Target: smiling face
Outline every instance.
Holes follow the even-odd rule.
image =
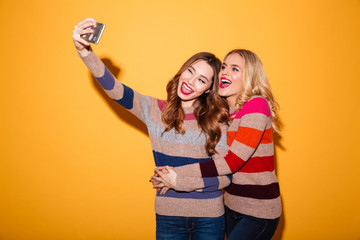
[[[207,91],[208,91],[211,86],[214,73],[212,68],[206,61],[202,60],[198,60],[189,66],[180,76],[177,90],[177,94],[180,98],[182,107],[189,107],[193,105],[197,98]]]
[[[245,65],[245,61],[241,55],[237,53],[233,53],[228,55],[224,61],[221,68],[219,75],[220,82],[219,95],[226,98],[227,102],[228,102],[229,106],[235,106],[236,98],[240,93],[242,86],[242,82]]]

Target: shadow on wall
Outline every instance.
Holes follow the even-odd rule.
[[[281,199],[282,203],[282,214],[280,217],[279,223],[276,231],[272,239],[275,240],[281,240],[285,226],[285,222],[286,220],[284,203],[283,199],[283,191],[282,193],[280,188]],[[278,149],[283,150],[281,151],[286,151],[286,149],[282,144],[282,136],[278,133],[274,132],[273,136],[274,144],[275,169],[277,176],[279,176],[278,166],[277,161],[278,161],[277,154]],[[284,125],[279,117],[280,128],[283,129]],[[281,182],[280,178],[279,181],[280,182]]]
[[[131,113],[120,105],[114,101],[109,97],[107,95],[100,85],[90,72],[89,73],[93,84],[95,88],[98,92],[101,95],[108,105],[118,117],[120,119],[124,121],[131,126],[136,129],[143,133],[144,135],[148,136],[148,132],[145,124]],[[109,70],[115,77],[117,79],[119,79],[119,76],[121,72],[121,69],[113,64],[111,60],[107,58],[101,58],[102,61]]]

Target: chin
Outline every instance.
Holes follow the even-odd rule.
[[[222,97],[226,97],[226,92],[228,92],[223,89],[220,89],[218,92],[218,94]]]

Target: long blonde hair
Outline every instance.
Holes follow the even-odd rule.
[[[219,73],[221,66],[221,61],[216,56],[211,53],[205,52],[200,52],[188,59],[167,85],[167,103],[162,115],[162,121],[166,126],[164,132],[170,131],[173,127],[177,133],[183,134],[186,132],[182,127],[184,119],[184,112],[181,106],[181,100],[177,93],[180,75],[187,70],[190,65],[197,61],[202,60],[206,61],[213,70],[214,76],[213,74],[212,84],[208,92],[203,93],[202,95],[198,97],[194,104],[195,107],[194,112],[198,125],[205,134],[206,140],[205,148],[208,155],[212,155],[216,152],[215,147],[221,137],[221,132],[220,123],[227,123],[229,115],[226,101],[218,95],[219,83],[218,73]]]
[[[241,90],[236,100],[236,107],[239,111],[246,102],[253,96],[258,95],[264,97],[268,102],[271,114],[271,122],[273,130],[280,133],[280,123],[277,114],[279,108],[279,104],[275,100],[273,95],[271,89],[269,82],[264,70],[262,63],[260,59],[256,54],[251,51],[244,49],[234,49],[227,54],[224,59],[225,59],[231,54],[236,53],[240,55],[243,59],[245,64],[242,81],[242,85]]]

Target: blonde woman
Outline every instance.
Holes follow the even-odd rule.
[[[156,187],[168,187],[176,189],[184,185],[184,176],[195,177],[209,177],[233,174],[232,181],[229,187],[225,189],[224,199],[226,211],[227,240],[240,239],[271,239],[277,227],[282,209],[278,180],[275,174],[274,159],[273,131],[279,131],[279,125],[276,113],[277,104],[273,97],[268,80],[259,57],[251,51],[242,49],[235,49],[227,54],[222,65],[222,69],[220,73],[219,94],[226,99],[230,107],[230,124],[227,134],[227,142],[230,147],[228,153],[219,159],[214,158],[210,161],[177,167],[173,169],[169,167],[162,167],[155,170],[160,177],[154,176],[153,179],[160,182]]]

